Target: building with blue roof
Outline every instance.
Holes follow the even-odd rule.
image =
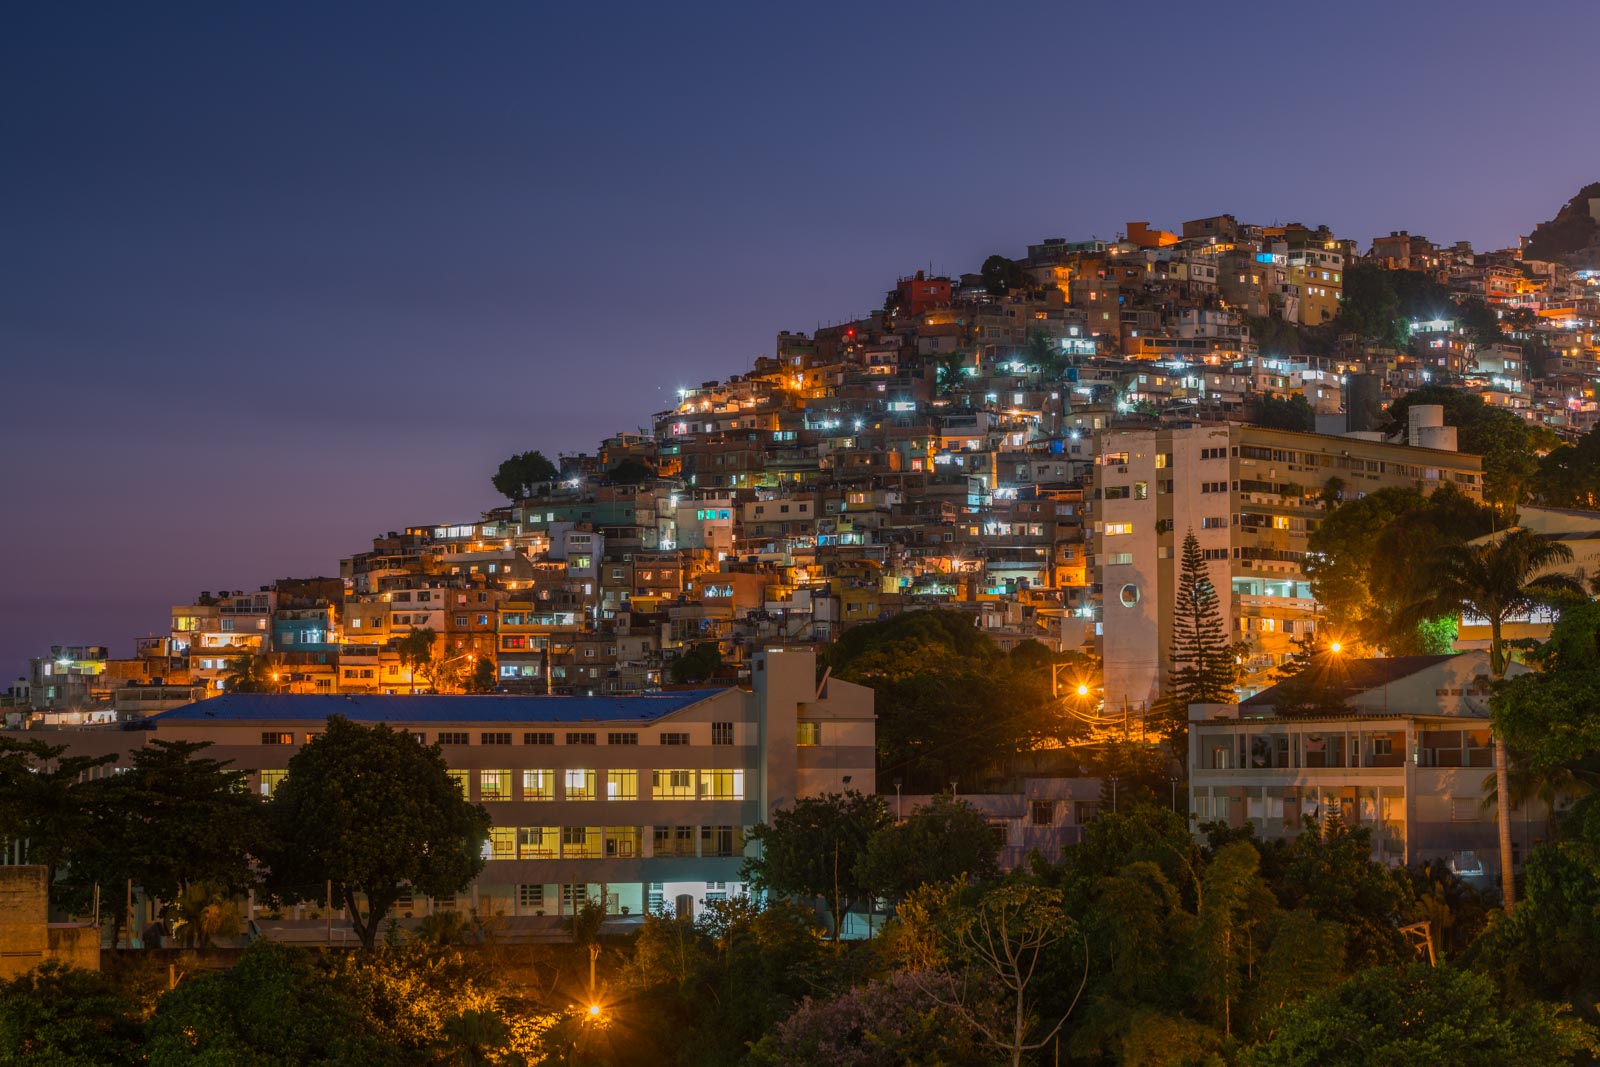
[[[464,794],[493,818],[484,871],[466,894],[454,899],[403,898],[396,913],[404,921],[451,908],[505,916],[510,925],[554,924],[591,899],[620,919],[662,910],[693,916],[709,901],[744,892],[739,873],[749,850],[748,831],[800,797],[847,790],[875,791],[873,693],[864,687],[817,675],[816,655],[811,649],[769,649],[753,656],[751,689],[694,689],[629,696],[527,696],[226,694],[154,715],[139,730],[63,732],[59,738],[75,751],[123,754],[154,739],[206,742],[209,754],[247,771],[252,790],[267,798],[288,775],[291,758],[320,733],[334,714],[365,723],[386,723],[440,749]]]

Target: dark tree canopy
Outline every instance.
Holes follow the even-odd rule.
[[[368,949],[405,884],[425,896],[449,895],[464,889],[483,868],[482,850],[491,821],[484,808],[469,803],[448,770],[437,745],[423,746],[411,735],[382,724],[361,724],[333,715],[326,728],[289,761],[288,772],[268,807],[280,846],[272,853],[268,885],[279,898],[292,901],[320,901],[330,879],[336,899],[349,908],[354,928]]]
[[[1174,610],[1170,657],[1172,669],[1169,684],[1170,695],[1185,706],[1196,703],[1232,703],[1237,701],[1233,686],[1236,676],[1235,651],[1223,624],[1219,597],[1197,538],[1191,529],[1183,540],[1177,596]]]
[[[632,456],[625,458],[608,470],[606,477],[609,482],[620,485],[637,485],[656,478],[656,472],[647,462]]]
[[[1026,287],[1028,280],[1026,273],[1016,261],[997,254],[987,257],[980,270],[987,292],[991,295],[1004,295],[1010,290]]]
[[[1249,418],[1251,422],[1264,427],[1305,432],[1315,432],[1315,412],[1303,394],[1297,393],[1284,399],[1266,395],[1255,398],[1249,409]]]
[[[797,799],[792,807],[775,811],[771,823],[753,827],[750,837],[759,847],[759,854],[746,860],[740,876],[754,888],[781,896],[822,902],[833,919],[835,939],[840,936],[843,915],[868,891],[857,871],[872,836],[888,822],[888,813],[881,798],[850,792]]]
[[[972,616],[956,610],[912,611],[882,621],[850,627],[823,654],[823,662],[840,677],[875,689],[880,780],[887,783],[898,776],[910,792],[937,793],[948,789],[951,777],[957,778],[963,789],[977,789],[985,781],[1004,777],[1009,763],[1044,744],[1060,744],[1070,727],[1051,691],[1050,664],[1029,650],[1012,659],[975,625]]]
[[[948,882],[960,876],[987,882],[998,875],[996,844],[985,816],[967,803],[941,794],[928,806],[912,811],[900,824],[886,826],[872,835],[856,872],[859,882],[874,895],[900,899],[920,885]]]
[[[514,455],[502,462],[492,478],[493,485],[497,492],[514,501],[533,495],[537,488],[556,479],[558,475],[557,467],[539,451],[530,451]]]
[[[1445,425],[1458,427],[1458,447],[1461,452],[1479,455],[1483,460],[1484,499],[1508,515],[1529,498],[1541,469],[1540,454],[1552,450],[1559,441],[1550,429],[1536,425],[1507,410],[1490,407],[1480,397],[1445,386],[1434,385],[1415,390],[1394,401],[1388,409],[1389,420],[1385,431],[1391,434],[1405,431],[1410,407],[1420,404],[1443,405]]]
[[[670,670],[672,681],[676,684],[688,684],[706,681],[714,677],[722,662],[719,641],[697,643],[687,652],[672,662]]]

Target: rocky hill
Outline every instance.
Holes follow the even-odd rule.
[[[1571,261],[1574,266],[1600,266],[1600,181],[1586,186],[1562,207],[1554,218],[1535,227],[1524,251],[1525,258],[1542,260]]]

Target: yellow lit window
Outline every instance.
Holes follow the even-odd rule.
[[[265,797],[271,797],[287,775],[287,771],[282,769],[262,770],[258,772],[259,778],[259,793]]]
[[[609,770],[607,774],[607,800],[637,800],[638,778],[638,772],[634,770]]]
[[[797,745],[803,747],[817,746],[821,744],[821,723],[814,721],[800,721],[797,725]]]
[[[553,859],[559,857],[560,839],[560,827],[522,827],[518,829],[519,855],[520,859]]]
[[[447,771],[449,775],[456,784],[463,799],[469,799],[469,790],[470,772],[466,770],[452,770]]]
[[[493,860],[511,860],[517,858],[517,830],[513,827],[491,827],[490,832],[489,848],[490,852],[489,858]]]
[[[591,769],[568,769],[563,772],[565,799],[573,801],[596,799],[596,772]]]
[[[528,801],[546,801],[555,799],[554,771],[549,769],[524,769],[523,774],[523,800]]]
[[[700,771],[700,798],[710,800],[744,800],[744,771],[740,769],[714,769]]]
[[[652,770],[652,789],[653,799],[695,799],[695,771],[687,769]]]
[[[511,800],[511,771],[507,769],[480,769],[479,778],[480,800],[484,802],[507,801]]]

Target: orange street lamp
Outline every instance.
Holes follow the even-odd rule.
[[[1336,640],[1330,643],[1329,648],[1330,652],[1337,654],[1341,653],[1342,649],[1342,643]]]

